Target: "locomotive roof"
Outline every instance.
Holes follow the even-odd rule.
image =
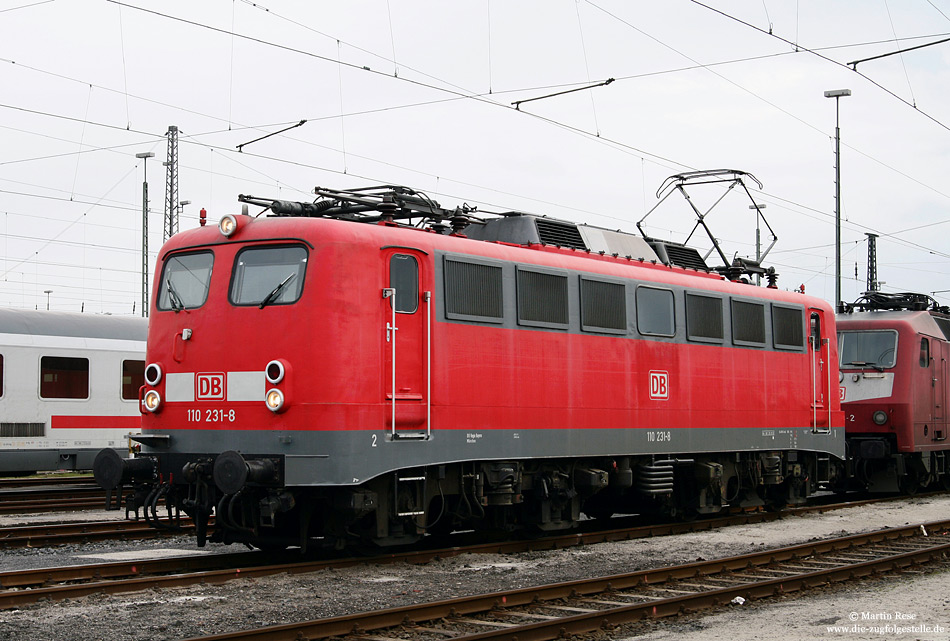
[[[876,310],[841,314],[837,314],[837,325],[841,330],[858,329],[897,329],[901,327],[907,327],[915,332],[950,339],[950,315],[930,311],[902,310]]]
[[[521,212],[480,212],[466,203],[452,210],[443,207],[423,193],[404,186],[382,185],[346,190],[317,187],[314,191],[318,198],[313,202],[284,201],[239,194],[239,202],[263,207],[274,217],[330,218],[361,223],[391,223],[424,229],[441,234],[462,234],[471,239],[525,245],[539,244],[679,266],[701,271],[721,273],[731,280],[754,274],[765,276],[772,285],[777,277],[773,268],[765,269],[757,262],[736,257],[730,264],[700,215],[697,225],[705,228],[725,264],[711,268],[697,249],[684,244],[605,228]],[[670,178],[683,194],[683,185],[728,182],[745,186],[741,178],[752,175],[734,170],[715,170],[681,174]]]
[[[140,317],[48,311],[8,308],[0,308],[0,334],[18,334],[40,336],[56,336],[145,341],[147,332],[147,320]]]
[[[517,243],[471,239],[467,234],[442,234],[430,229],[388,223],[355,225],[351,222],[323,216],[277,216],[255,217],[237,216],[239,230],[232,236],[224,236],[217,227],[209,225],[185,231],[171,237],[160,251],[159,257],[163,262],[171,252],[191,251],[222,245],[268,241],[275,242],[304,242],[313,247],[313,242],[347,246],[352,249],[362,246],[376,250],[383,246],[412,246],[426,252],[442,251],[469,254],[490,258],[601,273],[608,276],[635,278],[660,284],[675,285],[726,294],[767,299],[791,304],[819,306],[830,311],[830,306],[819,299],[794,291],[754,285],[748,282],[731,280],[716,272],[631,256],[538,243]]]

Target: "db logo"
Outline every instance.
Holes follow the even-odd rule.
[[[839,400],[843,402],[846,398],[846,388],[844,387],[839,387]]]
[[[649,371],[650,393],[650,398],[664,400],[669,398],[669,393],[668,372],[664,371]]]
[[[198,373],[196,379],[196,396],[197,400],[225,400],[225,385],[226,375],[223,373]]]

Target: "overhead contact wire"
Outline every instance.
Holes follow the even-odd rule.
[[[793,42],[776,34],[768,32],[757,26],[704,3],[699,0],[689,0],[693,3],[717,14],[783,42],[789,45],[818,57],[823,60],[832,64],[850,70],[887,94],[911,108],[944,129],[950,131],[950,126],[911,103],[883,85],[861,72],[820,53],[815,49],[804,47],[797,42]]]

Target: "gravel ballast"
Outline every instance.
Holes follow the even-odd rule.
[[[564,550],[498,555],[461,555],[418,566],[403,564],[356,567],[297,575],[282,575],[210,585],[112,595],[95,595],[65,602],[43,603],[16,610],[0,611],[0,641],[32,641],[39,638],[84,641],[91,639],[109,641],[179,639],[466,595],[629,571],[747,553],[757,549],[790,545],[808,541],[950,518],[950,497],[935,497],[856,507],[820,514],[786,517],[778,521],[668,537],[601,544]],[[871,639],[950,639],[950,571],[943,569],[863,582],[852,586],[812,591],[802,596],[731,606],[725,610],[676,620],[646,623],[604,637],[672,640],[780,638],[791,641],[820,638]],[[137,552],[143,555],[198,552],[190,540],[180,538],[157,541],[65,546],[48,550],[3,551],[0,571],[107,561],[107,554]],[[906,630],[916,626],[919,632],[886,632],[887,623]],[[207,551],[240,551],[237,546],[212,546]],[[898,614],[913,618],[893,619]]]

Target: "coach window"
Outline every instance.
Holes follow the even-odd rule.
[[[925,337],[921,338],[920,354],[920,358],[919,362],[921,367],[925,367],[925,368],[930,366],[930,358],[929,339]]]
[[[4,370],[3,365],[3,356],[4,355],[0,354],[0,397],[4,396],[3,395],[3,384],[4,378],[3,374]]]
[[[518,323],[522,325],[564,329],[568,329],[568,280],[566,275],[531,270],[518,267],[517,272],[517,293]]]
[[[418,309],[419,295],[419,273],[417,259],[411,255],[395,254],[390,258],[390,287],[396,291],[394,304],[396,313],[413,313]]]
[[[646,335],[671,336],[675,335],[674,308],[674,298],[673,291],[642,286],[637,288],[636,297],[637,324],[639,333]]]
[[[761,347],[765,346],[766,339],[765,330],[765,308],[763,304],[736,300],[732,300],[732,319],[733,343],[740,345],[745,345]]]
[[[496,323],[502,323],[504,316],[503,293],[503,268],[499,265],[457,259],[447,256],[444,259],[444,276],[446,317],[450,319]]]
[[[261,246],[242,249],[237,255],[232,275],[229,297],[231,303],[240,306],[256,306],[262,309],[271,305],[286,305],[295,303],[301,297],[308,258],[307,249],[298,245],[291,246]]]
[[[580,282],[581,314],[582,329],[586,331],[608,333],[625,333],[627,328],[626,303],[625,288],[624,284],[616,282],[610,282],[581,277]]]
[[[40,397],[48,399],[84,399],[89,397],[89,360],[85,358],[42,356],[41,361]]]
[[[121,388],[122,394],[122,399],[129,400],[133,400],[137,399],[139,390],[144,384],[144,369],[145,363],[141,360],[124,360],[122,363],[122,384]]]
[[[719,297],[686,293],[686,319],[687,337],[694,341],[721,343],[724,337],[723,318],[723,301]]]
[[[162,277],[157,294],[157,309],[162,311],[171,310],[177,312],[202,306],[207,298],[214,258],[210,251],[172,255],[165,260]]]
[[[804,346],[804,331],[803,310],[799,308],[792,308],[772,305],[772,314],[773,344],[776,349],[792,349],[801,350]]]

